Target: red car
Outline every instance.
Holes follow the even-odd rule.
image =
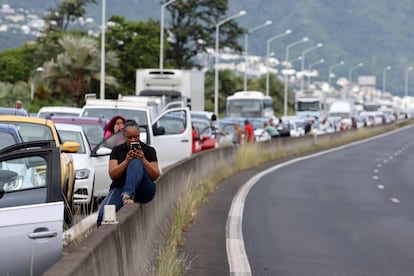
[[[201,151],[211,149],[218,147],[218,140],[214,135],[212,128],[209,121],[204,119],[192,118],[192,120],[193,126],[197,128],[198,132],[198,139],[196,139],[193,143],[198,141],[201,146],[200,152]]]

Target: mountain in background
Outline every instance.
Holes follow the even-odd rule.
[[[310,41],[290,48],[289,54],[290,60],[296,58],[306,49],[322,42],[324,47],[308,52],[305,56],[305,67],[323,58],[326,62],[316,67],[320,74],[320,80],[327,82],[329,67],[342,60],[346,61],[343,66],[336,67],[334,71],[337,77],[348,77],[349,69],[362,62],[365,66],[352,71],[353,82],[360,75],[375,75],[377,79],[377,87],[381,89],[384,70],[388,65],[393,68],[386,72],[387,88],[395,94],[404,95],[405,69],[414,64],[414,53],[411,45],[414,34],[414,16],[413,18],[414,1],[404,0],[397,1],[387,0],[378,1],[374,0],[297,0],[293,1],[283,0],[229,0],[229,16],[241,10],[245,10],[248,14],[236,19],[240,26],[250,30],[268,20],[272,20],[273,24],[268,27],[256,30],[249,35],[249,55],[266,56],[266,47],[268,39],[288,29],[292,29],[292,34],[280,39],[272,41],[271,50],[280,61],[285,59],[286,46],[304,37],[309,37]],[[159,0],[122,0],[122,4],[118,1],[107,0],[107,20],[112,14],[123,15],[129,20],[137,21],[151,19],[160,20],[161,5]],[[55,4],[55,0],[0,0],[1,5],[7,4],[40,15]],[[0,32],[0,49],[18,47],[25,41],[30,39],[25,35],[18,33]],[[96,26],[101,23],[101,0],[98,4],[89,6],[87,16],[93,18]],[[414,95],[414,85],[410,85],[409,95]],[[168,13],[164,22],[168,27]]]

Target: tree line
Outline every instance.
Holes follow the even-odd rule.
[[[97,4],[97,0],[64,0],[48,11],[44,18],[46,25],[43,35],[33,43],[27,43],[18,48],[8,49],[0,52],[0,106],[11,106],[17,98],[23,100],[27,109],[35,113],[41,106],[54,105],[83,106],[85,93],[98,93],[100,82],[100,68],[101,60],[100,43],[101,37],[71,27],[74,23],[85,15],[87,4]],[[124,16],[114,15],[108,19],[105,35],[105,98],[117,98],[119,94],[132,96],[135,92],[135,71],[140,68],[158,68],[159,63],[160,23],[151,19],[147,21],[127,21]],[[170,17],[169,26],[165,26],[166,39],[163,47],[165,51],[164,67],[180,69],[202,68],[195,60],[196,55],[214,47],[215,43],[215,25],[227,15],[228,0],[178,0],[166,7]],[[220,71],[219,85],[220,97],[219,111],[224,111],[225,97],[243,88],[243,77],[232,70]],[[241,54],[243,49],[238,40],[246,31],[233,20],[222,26],[220,30],[220,48],[228,47]],[[272,73],[270,79],[270,94],[274,99],[275,112],[281,111],[283,104],[283,83]],[[214,107],[214,72],[207,71],[205,79],[205,109],[212,111]],[[265,90],[265,77],[249,79],[248,90]],[[30,89],[34,89],[34,99],[30,99]]]

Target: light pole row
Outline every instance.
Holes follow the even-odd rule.
[[[218,115],[218,71],[219,51],[219,29],[221,25],[231,20],[244,15],[246,14],[246,13],[243,9],[242,11],[221,21],[216,24],[216,28],[215,49],[215,68],[214,89],[214,113]]]
[[[304,89],[304,78],[305,62],[305,55],[309,52],[317,49],[323,47],[323,44],[321,43],[319,43],[309,48],[305,49],[302,53],[301,68],[300,85],[300,90],[303,91]]]
[[[248,60],[248,37],[250,33],[261,28],[268,26],[272,24],[272,21],[268,20],[266,22],[248,30],[245,35],[245,52],[244,50],[245,61],[244,80],[244,91],[247,91],[247,78]]]
[[[302,39],[294,42],[288,45],[287,46],[285,50],[285,62],[286,66],[288,65],[289,61],[289,49],[295,46],[308,41],[309,40],[308,37],[303,37]],[[288,98],[288,77],[286,73],[284,76],[284,116],[287,116]],[[303,59],[303,56],[300,58]]]
[[[331,84],[331,79],[333,76],[332,77],[333,72],[332,74],[333,69],[342,65],[345,63],[342,59],[340,62],[329,67],[329,71],[328,82],[330,88]]]
[[[280,34],[274,36],[267,40],[266,59],[266,96],[269,96],[269,70],[270,64],[269,66],[270,52],[270,43],[275,40],[283,37],[293,32],[289,29],[286,30],[286,31]]]
[[[310,73],[311,75],[311,69],[316,66],[324,63],[326,61],[323,59],[321,59],[316,62],[309,65],[308,68],[309,73],[308,78],[308,87],[310,86],[311,82],[312,75],[311,77]]]
[[[360,67],[364,66],[364,63],[359,63],[359,64],[352,67],[348,69],[348,79],[349,83],[352,83],[352,71]]]

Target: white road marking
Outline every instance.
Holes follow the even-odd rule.
[[[389,161],[385,159],[385,160],[382,161],[385,163],[387,163]]]
[[[376,169],[375,168],[374,173],[378,173],[379,171],[380,170]]]
[[[250,189],[265,175],[283,167],[300,161],[323,155],[328,153],[337,151],[373,140],[401,131],[412,126],[409,126],[373,137],[351,143],[310,155],[291,160],[281,164],[276,165],[268,169],[257,174],[250,179],[242,186],[241,186],[233,199],[228,216],[226,224],[226,249],[230,272],[230,275],[235,276],[247,276],[252,275],[250,266],[245,249],[242,231],[243,212],[246,198]],[[381,167],[381,163],[376,166]]]
[[[378,180],[379,178],[379,177],[375,175],[372,177],[374,180]]]
[[[382,167],[382,164],[377,164],[377,167]]]
[[[384,185],[378,185],[377,187],[380,189],[384,189],[385,188]]]

